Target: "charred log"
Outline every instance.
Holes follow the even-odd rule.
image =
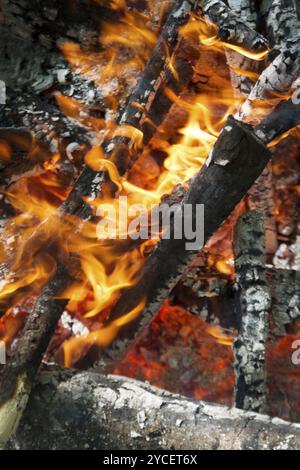
[[[259,102],[263,101],[267,104],[266,109],[271,110],[287,95],[296,79],[298,79],[300,71],[300,48],[298,42],[293,39],[287,40],[285,48],[264,71],[260,76],[252,90],[248,98],[243,105],[238,117],[244,121],[250,119],[255,122],[255,118],[259,120],[259,114],[256,113],[254,107],[255,103],[259,106]]]
[[[266,280],[265,266],[266,262],[265,251],[264,225],[262,215],[255,210],[242,215],[236,226],[234,246],[235,252],[235,261],[238,291],[238,336],[234,344],[236,382],[235,393],[235,403],[237,407],[246,410],[260,412],[266,412],[266,381],[265,350],[268,331],[268,317],[271,306],[271,299]]]
[[[238,95],[242,94],[243,95],[248,96],[253,86],[253,78],[260,68],[260,63],[253,61],[237,52],[228,50],[226,52],[227,61],[230,67],[232,84]],[[254,30],[257,30],[258,20],[258,12],[254,0],[245,0],[241,2],[234,0],[229,0],[228,5],[238,17]]]
[[[245,195],[264,168],[269,160],[271,154],[254,135],[250,128],[230,118],[214,148],[211,158],[192,181],[188,189],[179,188],[168,204],[176,203],[180,208],[181,204],[191,204],[193,208],[193,218],[191,222],[195,225],[196,205],[204,204],[204,244],[230,214],[236,205]],[[135,286],[127,291],[120,299],[112,313],[112,319],[117,317],[131,310],[143,298],[147,297],[147,306],[140,317],[121,331],[120,339],[103,353],[108,356],[108,361],[117,360],[122,357],[129,342],[139,334],[157,311],[163,299],[165,299],[197,252],[186,249],[186,243],[190,241],[184,237],[180,240],[175,240],[172,235],[169,240],[162,240],[146,261],[140,280]]]
[[[275,218],[274,189],[272,175],[272,168],[270,163],[248,193],[247,203],[250,210],[259,210],[263,214],[265,227],[266,247],[266,255],[274,255],[278,247],[276,223]]]
[[[300,124],[300,105],[292,101],[294,100],[288,100],[286,101],[282,101],[269,116],[262,120],[260,124],[255,128],[255,133],[262,141],[267,142],[271,142],[287,132]]]
[[[131,379],[111,376],[106,377],[95,374],[81,373],[74,375],[65,371],[64,373],[42,373],[31,397],[30,402],[15,438],[10,443],[10,448],[27,449],[101,449],[105,450],[118,449],[204,449],[208,450],[227,449],[300,449],[300,431],[298,425],[256,414],[208,403],[190,400],[158,389]]]
[[[300,25],[299,14],[297,14],[297,2],[293,0],[274,0],[271,2],[269,0],[262,2],[262,13],[266,16],[267,32],[267,36],[273,48],[272,54],[275,54],[285,48],[287,38],[295,37],[299,32]]]
[[[267,49],[268,45],[267,40],[248,25],[248,23],[232,10],[232,6],[228,7],[223,1],[217,0],[204,0],[204,13],[210,21],[216,24],[218,28],[218,34],[221,40],[233,45],[237,45],[246,49],[246,50],[259,51],[263,51]],[[246,10],[248,17],[249,5],[248,0],[240,2],[240,7],[243,14]],[[253,25],[253,21],[251,21],[251,26]]]
[[[287,328],[292,322],[300,317],[300,272],[291,270],[269,269],[266,272],[272,298],[272,319],[274,323],[272,328],[275,334],[284,336],[287,332]]]

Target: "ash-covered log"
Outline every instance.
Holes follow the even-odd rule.
[[[226,55],[228,64],[230,68],[231,78],[232,85],[238,96],[243,95],[248,96],[253,86],[253,76],[256,76],[261,68],[261,62],[252,60],[238,52],[226,49]],[[258,9],[255,0],[245,0],[241,1],[233,0],[229,0],[228,5],[241,20],[255,31],[257,30],[258,22]]]
[[[271,45],[273,48],[272,54],[275,54],[285,48],[287,38],[297,37],[299,34],[300,23],[299,8],[299,4],[297,0],[263,0],[261,7],[262,13],[265,17],[267,28],[267,35]]]
[[[266,275],[265,234],[264,221],[261,213],[257,211],[251,211],[242,215],[238,221],[235,228],[234,242],[236,274],[238,293],[237,297],[238,335],[234,343],[235,369],[236,378],[235,395],[235,405],[239,408],[246,410],[260,412],[266,412],[266,373],[265,352],[268,333],[268,321],[271,305],[271,297],[267,283]]]
[[[284,49],[263,72],[260,76],[246,101],[242,106],[238,115],[241,120],[251,120],[252,123],[259,121],[261,112],[266,113],[275,108],[278,103],[288,95],[291,90],[293,83],[298,79],[300,72],[300,44],[293,38],[289,38],[286,42]],[[264,106],[261,105],[264,101]]]
[[[272,325],[274,333],[279,336],[286,336],[288,326],[300,317],[300,272],[293,270],[272,269],[268,268],[266,272],[268,284],[270,287],[270,291],[272,298],[272,317],[274,324]]]
[[[135,449],[160,449],[250,450],[300,449],[300,429],[299,425],[257,414],[184,398],[128,378],[108,376],[100,376],[96,374],[80,373],[74,375],[70,372],[54,373],[41,373],[17,433],[8,446],[12,449],[65,449],[69,450],[88,449],[116,450]]]
[[[265,38],[249,26],[248,22],[241,18],[232,8],[227,6],[226,3],[221,0],[204,0],[203,5],[204,9],[204,13],[211,22],[215,23],[218,29],[218,34],[221,40],[231,44],[239,46],[249,51],[265,51],[268,47],[268,43]],[[249,6],[248,0],[243,0],[241,7],[241,11],[245,10],[242,4],[245,4],[245,9],[248,10]]]

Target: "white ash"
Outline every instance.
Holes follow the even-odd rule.
[[[106,150],[108,153],[112,152],[115,146],[115,145],[114,143],[110,143],[107,147]]]
[[[59,69],[57,72],[57,79],[60,84],[65,84],[67,82],[67,78],[70,72],[68,69]]]
[[[189,1],[185,0],[184,1],[180,7],[173,15],[174,18],[179,18],[184,15],[188,14],[191,10],[191,8],[194,2]]]
[[[86,337],[89,333],[89,329],[81,322],[76,318],[75,317],[71,317],[67,311],[65,311],[62,315],[60,322],[64,328],[72,332],[74,336]]]
[[[66,148],[66,154],[69,160],[72,161],[74,160],[73,153],[74,151],[79,150],[80,150],[80,145],[76,142],[71,142]]]

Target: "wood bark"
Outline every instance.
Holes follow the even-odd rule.
[[[266,241],[266,248],[267,254],[271,255],[275,253],[278,246],[275,218],[274,191],[272,177],[272,166],[271,162],[266,168],[250,190],[248,195],[247,202],[250,210],[258,209],[262,211],[265,219]],[[251,60],[236,52],[232,51],[226,51],[227,58],[231,71],[231,82],[239,97],[241,95],[249,96],[254,84],[253,79],[249,78],[247,72],[258,73],[261,71],[261,63]],[[252,0],[236,1],[238,0],[228,0],[228,4],[240,18],[255,30],[257,29],[259,21],[259,13],[256,1]],[[245,76],[243,73],[245,70]]]
[[[266,265],[265,246],[265,231],[263,218],[261,213],[257,211],[251,211],[242,215],[236,225],[234,239],[235,262],[238,291],[237,299],[238,335],[234,343],[235,369],[236,378],[235,395],[235,405],[239,408],[246,410],[260,412],[266,412],[266,363],[265,354],[268,331],[268,318],[271,306],[271,297],[267,283],[265,269]]]
[[[10,449],[61,449],[72,450],[83,449],[122,450],[129,449],[140,450],[173,449],[180,450],[189,449],[224,450],[259,449],[263,450],[300,449],[300,427],[296,424],[291,424],[278,419],[194,400],[184,398],[127,378],[84,373],[74,375],[70,372],[56,373],[45,373],[41,374],[30,400],[29,405],[15,437],[10,442]]]

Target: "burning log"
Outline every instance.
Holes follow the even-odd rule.
[[[268,43],[265,38],[253,29],[230,8],[221,0],[204,0],[204,13],[210,21],[216,24],[218,28],[218,34],[221,40],[233,45],[243,48],[249,51],[258,51],[256,52],[265,51],[268,47]],[[246,0],[241,3],[241,9],[244,13],[244,5],[246,10],[249,10],[249,1]]]
[[[275,254],[278,245],[275,218],[274,191],[272,177],[272,166],[269,164],[255,183],[249,192],[247,202],[250,210],[258,209],[262,211],[265,219],[266,241],[266,249],[268,254]],[[248,96],[253,88],[253,77],[258,73],[261,68],[260,62],[253,61],[234,51],[226,51],[227,59],[231,69],[231,81],[238,94]],[[256,30],[258,22],[258,12],[254,0],[244,0],[243,2],[232,0],[229,5],[239,17],[255,30]]]
[[[300,432],[299,425],[257,414],[184,398],[128,378],[82,373],[72,374],[71,372],[51,373],[41,373],[15,438],[10,441],[10,448],[27,449],[100,449],[104,450],[119,449],[178,449],[215,449],[253,449],[300,449]]]
[[[222,134],[208,165],[192,182],[188,191],[184,196],[183,202],[194,206],[203,202],[209,209],[208,223],[205,229],[205,241],[224,220],[239,200],[244,195],[269,159],[269,154],[264,144],[268,142],[269,132],[274,129],[268,129],[268,122],[258,130],[265,140],[260,141],[252,128],[236,122],[232,117]],[[1,371],[0,381],[6,382],[3,387],[4,393],[0,400],[0,414],[2,418],[0,427],[1,445],[3,445],[16,425],[28,398],[33,379],[60,312],[64,309],[65,302],[56,302],[52,299],[68,282],[68,273],[64,269],[58,270],[51,282],[43,291],[25,327],[24,336],[12,358],[10,365]],[[174,9],[166,23],[153,55],[120,120],[120,127],[127,127],[135,131],[132,139],[125,138],[117,131],[113,139],[108,143],[106,155],[111,157],[123,176],[135,159],[137,149],[145,121],[157,96],[157,89],[167,82],[167,70],[170,65],[168,56],[178,45],[178,28],[187,21],[190,11],[196,2],[189,2],[177,2]],[[148,305],[147,310],[152,316],[156,307],[183,270],[193,254],[183,251],[183,245],[187,240],[178,241],[171,237],[171,242],[163,240],[149,257],[145,266],[143,280],[131,291],[126,292],[126,296],[133,295],[131,302],[136,302],[138,297],[148,296]],[[68,198],[58,211],[60,219],[69,214],[75,215],[82,219],[89,219],[91,215],[90,207],[81,201],[83,196],[93,196],[99,193],[107,175],[104,171],[97,172],[86,166]],[[26,349],[33,332],[38,346],[28,362],[29,355],[24,354],[24,359],[19,361],[22,351],[22,346]],[[122,297],[115,309],[112,318],[123,313],[129,302]],[[226,194],[230,194],[230,200],[224,204]],[[281,133],[282,124],[279,131],[275,124],[275,133]],[[170,260],[170,249],[174,254],[174,259]],[[169,51],[165,51],[166,43]],[[43,319],[39,318],[41,311]]]
[[[243,105],[238,117],[244,121],[248,118],[253,120],[255,117],[255,113],[254,106],[256,102],[259,106],[259,102],[264,101],[268,104],[267,109],[274,108],[288,93],[290,91],[293,84],[299,76],[300,70],[300,50],[299,43],[292,38],[292,39],[286,41],[286,47],[262,73],[252,90],[248,98]],[[260,117],[257,115],[256,119]]]
[[[238,291],[238,336],[234,344],[236,382],[235,393],[235,404],[238,408],[262,413],[266,411],[266,377],[265,354],[266,341],[268,333],[268,316],[271,306],[271,298],[267,284],[265,269],[266,260],[265,253],[265,230],[262,215],[256,211],[251,211],[241,216],[236,226],[234,246],[235,250],[235,261]]]
[[[127,126],[136,130],[131,140],[118,136],[112,139],[109,143],[111,157],[122,176],[130,167],[133,164],[137,141],[142,136],[139,130],[147,112],[146,106],[150,108],[154,97],[157,84],[165,70],[167,66],[169,54],[171,56],[178,41],[179,28],[187,22],[191,12],[198,1],[192,0],[184,2],[178,0],[175,5],[165,24],[162,32],[151,57],[144,70],[143,76],[138,82],[134,91],[129,99],[128,104],[120,120],[120,126]],[[83,205],[82,200],[82,196],[90,196],[94,194],[99,194],[99,189],[106,176],[106,172],[97,172],[86,166],[76,183],[67,201],[62,205],[62,212],[76,213],[77,207],[80,211]]]
[[[167,203],[180,205],[189,203],[195,208],[195,204],[204,204],[205,209],[204,224],[204,244],[209,239],[230,214],[238,202],[243,198],[269,162],[271,155],[264,145],[300,123],[300,107],[289,101],[282,104],[255,129],[243,124],[231,117],[221,133],[207,164],[200,171],[192,181],[189,188],[179,187]],[[147,297],[147,305],[140,317],[123,328],[117,341],[104,351],[99,363],[100,370],[112,370],[115,363],[119,361],[131,341],[139,335],[157,311],[162,301],[176,284],[184,270],[195,255],[195,251],[187,251],[185,245],[188,239],[174,240],[171,236],[170,240],[162,240],[148,258],[142,271],[141,280],[133,287],[127,290],[120,298],[111,315],[112,320],[131,310],[143,298]]]

